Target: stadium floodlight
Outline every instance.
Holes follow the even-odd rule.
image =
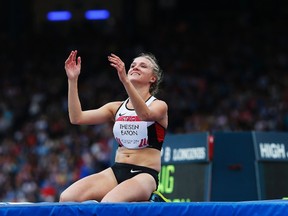
[[[62,21],[67,21],[71,19],[71,16],[72,18],[71,12],[67,11],[51,11],[47,13],[47,19],[50,21],[55,21],[53,22]]]
[[[110,14],[108,10],[101,9],[103,10],[87,10],[85,13],[85,18],[88,20],[104,20],[109,18],[110,16]]]

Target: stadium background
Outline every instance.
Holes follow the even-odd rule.
[[[111,125],[89,126],[74,126],[69,123],[67,112],[67,81],[64,69],[64,62],[71,49],[78,49],[83,61],[83,67],[79,85],[81,101],[84,109],[94,108],[108,101],[125,99],[125,93],[115,73],[106,60],[109,53],[114,52],[123,57],[127,65],[139,51],[149,51],[156,54],[165,73],[162,89],[158,96],[169,104],[169,134],[182,134],[201,131],[207,131],[212,134],[218,131],[288,131],[288,96],[287,85],[288,77],[286,73],[288,67],[287,42],[287,1],[238,1],[202,1],[196,2],[169,0],[82,1],[78,0],[53,1],[11,0],[0,3],[1,21],[0,37],[1,41],[0,62],[1,67],[0,82],[0,201],[57,201],[60,192],[75,180],[91,173],[99,171],[109,165],[112,145]],[[111,11],[111,18],[103,21],[88,21],[83,18],[83,12],[92,9],[105,8]],[[46,15],[49,10],[71,10],[73,14],[72,20],[65,22],[47,22]]]

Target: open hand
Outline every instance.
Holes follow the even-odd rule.
[[[124,62],[116,55],[112,53],[109,57],[108,55],[108,59],[109,61],[111,66],[115,68],[117,70],[120,81],[123,83],[123,82],[128,80],[127,76]]]
[[[65,62],[65,68],[68,79],[77,79],[80,73],[81,67],[81,57],[76,58],[77,54],[77,50],[74,50],[73,52],[72,50],[69,56]]]

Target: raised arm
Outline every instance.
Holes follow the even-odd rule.
[[[78,78],[80,74],[81,68],[81,56],[77,57],[77,50],[71,52],[69,56],[65,62],[65,68],[68,79],[68,107],[70,122],[73,124],[99,124],[104,123],[108,121],[113,121],[114,113],[119,106],[121,102],[114,102],[108,103],[97,109],[88,110],[83,112],[81,105],[78,92]]]

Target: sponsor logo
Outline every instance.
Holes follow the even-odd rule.
[[[119,113],[119,116],[122,116],[126,114],[127,113]]]
[[[131,169],[130,172],[131,173],[135,173],[142,172],[142,170],[135,170]]]
[[[173,149],[172,157],[173,161],[182,161],[199,160],[204,160],[206,157],[206,148],[204,147],[196,147],[194,148],[185,148]]]

